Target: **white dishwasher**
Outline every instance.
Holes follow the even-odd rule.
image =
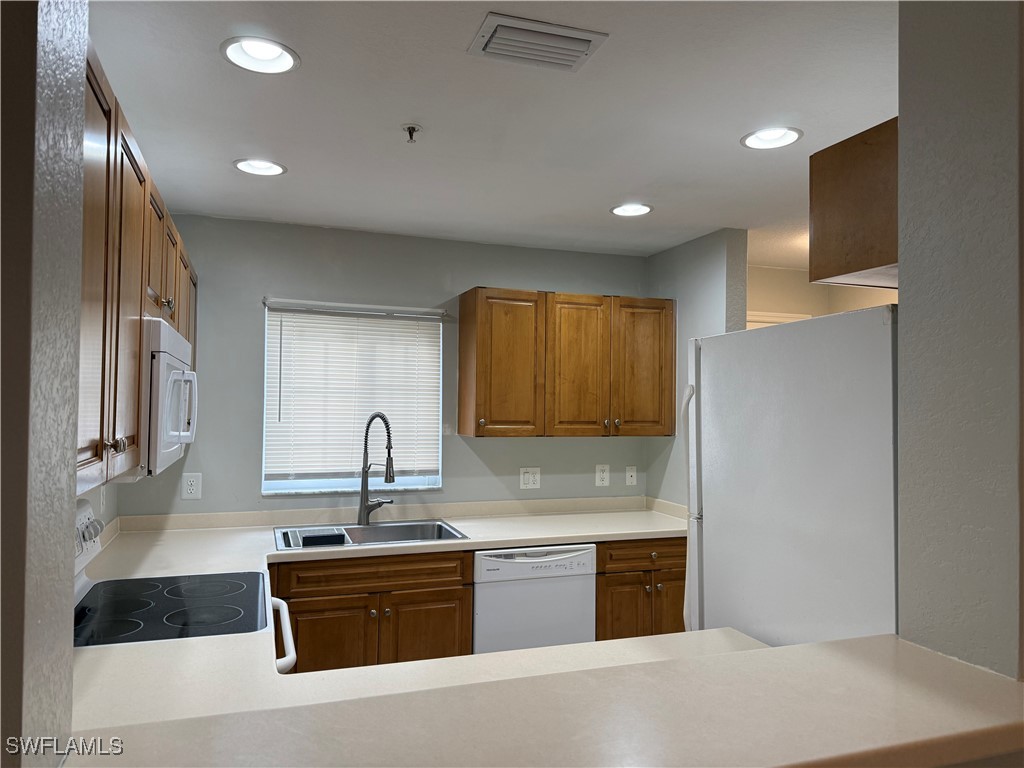
[[[475,553],[474,568],[475,595],[474,599],[473,653],[477,653],[593,641],[595,637],[596,611],[596,545],[587,544],[483,551]]]

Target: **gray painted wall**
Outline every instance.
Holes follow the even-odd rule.
[[[688,504],[688,442],[683,420],[678,415],[688,380],[688,339],[741,330],[746,327],[747,234],[745,230],[723,229],[652,256],[648,260],[647,290],[650,294],[677,299],[677,345],[676,360],[677,382],[677,436],[664,438],[647,438],[647,495],[681,504]]]
[[[69,736],[71,723],[73,578],[72,522],[74,505],[81,273],[84,101],[87,18],[87,4],[62,0],[45,0],[39,3],[4,3],[2,7],[3,109],[3,288],[4,364],[2,417],[4,425],[2,475],[3,497],[2,616],[2,736],[53,736],[59,741]],[[3,750],[3,765],[58,765],[61,757],[53,753],[17,757]]]
[[[261,497],[260,489],[263,379],[263,297],[413,306],[444,306],[457,315],[457,295],[475,285],[643,296],[648,287],[646,258],[549,251],[281,224],[182,216],[175,219],[199,275],[198,310],[198,363],[202,393],[198,437],[185,459],[160,476],[118,488],[118,512],[123,515],[354,506],[354,496]],[[444,490],[438,492],[394,494],[397,503],[644,495],[645,438],[565,438],[493,439],[463,438],[453,434],[442,438]],[[457,405],[457,323],[451,321],[444,330],[443,421],[454,429]],[[179,487],[182,472],[203,472],[203,499],[196,501],[181,501]],[[541,466],[542,479],[540,491],[519,491],[520,466]],[[596,488],[593,468],[599,463],[612,465],[611,486]],[[638,486],[625,487],[625,466],[639,466]],[[708,292],[724,291],[724,274],[704,286]],[[401,446],[395,446],[395,462],[401,464]]]
[[[1021,80],[1022,6],[1018,3],[900,3],[900,104],[899,533],[899,632],[905,639],[1012,676],[1021,676],[1021,490],[1019,484],[1021,425],[1021,250]]]

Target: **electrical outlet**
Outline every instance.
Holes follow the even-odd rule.
[[[181,492],[181,498],[187,500],[197,500],[202,498],[202,473],[183,473],[182,477]]]
[[[520,489],[527,489],[531,490],[540,488],[540,467],[525,467],[520,469]]]
[[[637,466],[626,466],[626,479],[625,484],[628,486],[637,486]]]
[[[610,465],[600,464],[595,466],[595,486],[609,486],[610,482]]]

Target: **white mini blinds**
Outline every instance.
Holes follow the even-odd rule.
[[[392,426],[396,484],[383,485],[381,468],[373,467],[369,486],[375,490],[439,488],[441,484],[440,442],[441,374],[441,317],[417,316],[414,309],[401,316],[396,309],[372,315],[366,307],[348,314],[343,307],[328,311],[325,305],[310,305],[314,309],[294,310],[294,302],[266,300],[265,397],[262,492],[267,495],[358,491],[366,420],[375,410],[385,412]],[[370,432],[370,461],[384,461],[385,433],[378,423]]]

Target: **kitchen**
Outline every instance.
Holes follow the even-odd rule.
[[[113,528],[121,527],[113,549],[98,556],[95,562],[98,570],[108,570],[116,578],[135,572],[135,564],[162,569],[168,565],[161,561],[171,550],[177,529],[161,534],[160,528],[216,528],[196,540],[210,543],[187,553],[186,561],[217,563],[217,567],[202,566],[202,572],[229,572],[232,563],[244,561],[251,550],[241,538],[237,545],[218,538],[227,530],[216,517],[258,513],[247,525],[297,524],[320,521],[308,515],[287,514],[288,511],[337,510],[340,505],[353,514],[354,497],[334,497],[333,504],[326,504],[324,498],[264,499],[260,493],[261,425],[258,423],[263,406],[264,357],[262,348],[263,297],[414,307],[447,308],[454,317],[458,312],[457,296],[479,284],[521,289],[561,290],[595,295],[660,296],[663,288],[680,286],[674,296],[678,313],[676,395],[681,404],[686,382],[685,358],[686,340],[691,337],[706,337],[742,328],[748,244],[743,243],[744,233],[737,229],[720,230],[718,233],[680,232],[678,239],[654,256],[617,256],[604,254],[460,244],[451,232],[443,232],[424,224],[418,233],[434,237],[447,236],[445,241],[363,232],[238,220],[240,213],[228,220],[206,216],[180,215],[171,202],[174,219],[198,277],[197,369],[204,388],[203,415],[195,444],[190,446],[185,459],[157,477],[142,479],[136,484],[106,484],[92,493],[94,510]],[[629,511],[634,525],[638,519],[660,519],[666,509],[679,520],[671,530],[678,535],[686,527],[681,508],[687,504],[689,491],[684,472],[686,434],[681,423],[672,436],[639,438],[611,436],[605,438],[561,437],[532,439],[461,437],[455,419],[458,411],[458,325],[442,323],[442,347],[454,351],[443,355],[441,411],[453,434],[442,434],[444,491],[401,494],[401,503],[409,517],[435,516],[413,505],[443,505],[441,515],[474,540],[509,543],[516,536],[483,527],[473,531],[473,518],[466,514],[466,522],[458,514],[458,505],[486,502],[490,510],[484,519],[520,518],[523,513],[548,513],[538,519],[552,519],[580,509],[579,499],[586,499],[591,511],[614,515]],[[975,538],[955,536],[955,547],[950,536],[949,551],[942,548],[944,525],[936,525],[932,519],[913,516],[913,494],[926,494],[930,485],[946,495],[939,505],[931,502],[951,515],[955,506],[949,500],[963,493],[929,472],[954,460],[962,477],[967,457],[953,447],[943,447],[935,433],[916,433],[918,447],[911,456],[900,456],[900,635],[930,647],[1010,676],[1020,677],[1019,627],[1010,637],[1005,628],[1020,623],[1019,503],[1016,518],[1006,516],[1006,504],[997,515],[993,505],[991,515],[971,525]],[[919,243],[927,243],[932,253],[948,252],[948,238],[944,241],[915,222],[928,211],[938,197],[932,186],[918,203],[901,199],[901,217],[906,210],[915,211],[916,218],[900,222],[916,237],[911,244],[901,240],[900,354],[912,349],[913,355],[900,361],[900,445],[904,445],[907,434],[934,425],[928,414],[914,411],[914,388],[904,395],[904,388],[911,385],[915,365],[924,366],[932,353],[950,367],[945,350],[940,350],[928,331],[914,329],[949,328],[953,318],[964,317],[964,307],[981,308],[952,290],[981,290],[958,272],[950,273],[928,271],[924,256],[915,272],[913,255]],[[979,478],[973,492],[1002,487],[1009,494],[1007,477],[1015,477],[1019,459],[991,461],[993,453],[985,446],[993,444],[993,427],[985,408],[996,408],[1004,424],[1006,413],[1006,393],[1019,398],[1019,357],[1014,346],[1020,332],[1015,329],[1011,341],[999,341],[999,357],[1006,362],[1002,368],[985,365],[991,379],[978,400],[969,403],[977,412],[957,421],[962,434],[970,435],[977,428],[977,439],[955,440],[971,446],[971,472]],[[911,34],[913,30],[926,30],[934,38],[949,19],[943,13],[956,14],[955,4],[947,10],[900,8],[900,122],[913,130],[915,110],[933,120],[941,103],[943,110],[951,108],[943,99],[952,97],[924,89],[915,90],[909,62],[912,55],[921,56],[930,67],[942,67],[942,62],[929,58],[927,47]],[[441,693],[428,693],[436,689],[437,679],[415,682],[401,664],[324,673],[324,681],[345,679],[345,693],[337,692],[338,687],[323,682],[324,690],[331,689],[319,702],[337,701],[341,696],[357,695],[359,684],[377,694],[423,686],[421,702]],[[990,252],[1007,255],[1011,235],[1006,224],[1008,220],[1019,226],[1019,215],[1013,209],[1013,201],[1020,198],[1007,198],[1006,207],[984,211],[968,211],[962,219],[939,207],[943,220],[953,220],[971,232],[986,232],[982,240]],[[381,153],[417,151],[445,139],[439,125],[418,116],[395,116],[396,125],[379,127]],[[553,650],[518,656],[521,664],[536,664],[538,672],[564,669],[567,664],[579,669],[592,663],[587,655],[604,653],[603,642],[575,649],[570,656],[544,656]],[[991,280],[1001,302],[994,302],[996,307],[1018,306],[1019,292],[1014,292],[1018,271],[997,272],[996,265],[985,261],[986,269],[971,271],[972,281]],[[430,667],[441,663],[412,663],[418,670],[445,670],[427,675],[466,675],[463,681],[480,683],[485,655],[445,659],[445,667]],[[952,590],[944,580],[945,565],[934,561],[937,546],[949,562],[984,562],[983,566],[971,565],[973,579],[960,579]],[[727,668],[722,657],[708,656],[699,663],[691,662],[687,674],[699,677],[698,667],[712,680],[740,664],[739,656],[733,653]],[[154,159],[160,156],[158,147],[148,148],[158,139],[147,138],[127,104],[130,119],[163,192],[173,200]],[[204,473],[201,500],[181,500],[181,471]],[[914,167],[904,165],[913,156],[913,142],[901,145],[901,196],[913,193]],[[137,674],[142,680],[148,672],[142,648],[146,644],[122,645],[124,652],[139,656],[119,674]],[[540,493],[519,489],[519,468],[541,466]],[[993,17],[960,10],[963,24],[975,24],[977,36],[993,34]],[[75,718],[81,718],[78,697],[92,695],[88,686],[79,685],[90,676],[75,659]],[[422,762],[484,762],[480,754],[441,752],[434,758],[422,757]],[[409,145],[397,128],[412,118],[423,121],[424,131]],[[986,104],[972,102],[966,95],[973,92],[977,83],[952,80],[951,91],[977,109]],[[959,615],[974,612],[976,629],[965,628],[963,633],[935,629],[937,617],[946,616],[942,623],[958,629],[965,624]],[[298,170],[286,157],[277,158],[290,167],[280,179],[252,179],[259,182],[279,181],[299,184]],[[579,76],[583,76],[598,64],[601,54],[612,55],[614,32]],[[837,140],[890,117],[893,111],[865,121],[834,137]],[[686,761],[685,756],[671,759],[657,753],[634,752],[640,762]],[[627,760],[620,752],[584,755],[583,762]],[[1014,153],[1019,153],[1019,124],[1011,138],[1006,131],[995,132]],[[608,486],[595,486],[594,466],[607,465],[610,475]],[[296,42],[296,50],[304,57],[296,76],[315,67],[310,55]],[[950,300],[942,302],[943,313],[921,315],[938,294]],[[130,552],[124,545],[131,537],[152,542],[152,549],[142,548]],[[359,753],[352,742],[349,762],[368,762],[372,753]],[[228,163],[236,157],[246,157],[247,146],[227,159],[209,157],[201,162]],[[118,574],[117,555],[140,561]],[[468,61],[493,65],[492,73],[522,72],[508,64],[499,71],[499,62]],[[641,242],[643,230],[636,228],[615,237]],[[515,15],[543,16],[539,11],[549,4],[516,10]],[[987,347],[980,331],[971,332],[970,342],[983,351]],[[627,467],[636,467],[636,491],[626,484]],[[152,670],[158,691],[169,687],[161,679],[160,663]],[[477,27],[484,14],[501,8],[483,8],[481,5],[472,13]],[[385,762],[417,762],[409,756],[402,758],[400,751],[384,758]],[[599,674],[614,678],[627,672],[606,665]],[[486,239],[486,236],[466,226],[463,240]],[[955,387],[957,376],[947,370],[951,397],[953,388],[962,397],[963,387]],[[600,29],[599,26],[573,20],[573,14],[566,8],[560,9],[577,26]],[[516,753],[495,753],[494,762],[512,762]],[[180,653],[189,654],[200,642],[179,642]],[[179,672],[197,659],[179,659],[173,666]],[[229,67],[215,47],[211,55],[218,66]],[[383,445],[374,444],[373,461],[383,460]],[[98,49],[105,67],[113,72],[109,58],[117,58]],[[794,762],[793,753],[777,753],[776,760]],[[130,83],[112,80],[118,96]],[[658,509],[646,510],[648,498],[663,502]],[[55,573],[68,573],[70,562],[53,567]],[[401,468],[400,442],[395,446],[395,466]],[[997,623],[990,623],[988,609],[1003,616]],[[694,277],[694,273],[712,275],[710,284]],[[224,195],[224,189],[206,189],[204,195]],[[333,255],[345,253],[345,267],[343,269]],[[509,673],[500,669],[490,672],[497,680]],[[782,657],[798,648],[771,650]],[[424,714],[415,716],[425,728],[430,721]],[[350,286],[341,295],[330,284]],[[806,152],[802,162],[803,183],[806,184]],[[911,348],[902,337],[905,332],[915,341]],[[57,657],[70,656],[70,647],[57,652]],[[1013,5],[1002,11],[989,10],[992,15],[1016,10]],[[225,638],[203,638],[204,643],[218,643]],[[695,643],[701,634],[676,642]],[[544,762],[542,758],[518,758],[524,762]],[[1013,444],[1020,427],[1013,419]],[[938,140],[925,130],[922,141]],[[9,379],[5,376],[5,417]],[[704,762],[713,761],[712,753],[702,753]],[[759,759],[734,755],[732,761]],[[585,537],[594,541],[596,531],[588,530]],[[998,338],[1005,339],[1007,329],[1001,326]],[[997,601],[992,594],[994,583],[999,585]],[[172,732],[171,721],[178,722],[169,715],[167,734]],[[761,753],[763,761],[773,760],[768,752]],[[1019,490],[1013,485],[1014,499],[1019,502]],[[612,220],[605,205],[600,214]],[[162,762],[177,762],[169,753]],[[808,760],[824,753],[805,753]],[[302,762],[313,762],[312,755],[304,755]],[[915,326],[914,317],[928,317]],[[552,762],[570,762],[565,758],[552,758]],[[738,136],[731,138],[739,153]],[[935,381],[946,381],[929,370]],[[1013,413],[1019,413],[1017,400],[1014,399]],[[282,682],[302,675],[282,676]],[[402,281],[392,280],[393,275],[404,275]],[[56,460],[45,458],[39,467]],[[369,217],[366,228],[376,228]],[[708,296],[718,296],[711,307]],[[904,488],[904,478],[915,479]],[[937,145],[934,148],[944,158],[946,155]],[[486,168],[483,157],[475,161]],[[560,7],[553,3],[549,9],[553,12]],[[1006,584],[1012,581],[1013,588],[1007,592]],[[1013,259],[1019,258],[1019,242]],[[990,318],[988,328],[999,321]],[[116,517],[108,507],[116,505]],[[506,682],[513,687],[525,682]],[[999,435],[1007,436],[1005,424]],[[645,653],[647,649],[622,652]],[[947,264],[960,264],[951,257]],[[937,601],[936,591],[945,592]],[[991,300],[986,308],[995,311]],[[916,281],[907,278],[907,269]],[[284,697],[280,706],[289,706]],[[683,243],[679,248],[671,248],[675,243]],[[28,517],[27,525],[37,524]],[[46,560],[33,561],[34,567]],[[268,762],[280,762],[267,757]]]

